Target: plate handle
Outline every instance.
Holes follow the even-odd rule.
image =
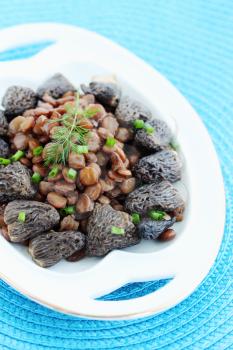
[[[179,281],[180,269],[179,265],[180,261],[178,255],[170,254],[165,250],[157,253],[155,258],[154,253],[136,254],[117,250],[110,253],[88,272],[79,274],[78,285],[74,278],[74,284],[70,288],[75,296],[83,301],[79,308],[79,315],[82,315],[82,307],[84,316],[92,318],[103,318],[111,319],[135,317],[135,314],[142,315],[148,310],[148,304],[156,312],[164,307],[164,302],[171,293],[169,291]],[[110,301],[96,300],[96,298],[107,294],[123,286],[128,283],[166,279],[171,278],[173,279],[164,286],[154,292],[139,298],[119,301]],[[71,297],[70,306],[68,301],[66,306],[70,309],[71,314],[75,308]],[[120,266],[125,266],[121,271],[117,270],[120,262]],[[99,283],[93,283],[93,274],[95,274],[95,281],[99,281]],[[153,263],[153,269],[150,268]]]
[[[0,52],[16,48],[20,46],[38,43],[42,41],[50,41],[59,42],[68,39],[72,34],[75,30],[73,26],[49,23],[38,23],[36,24],[26,24],[17,26],[13,26],[8,28],[2,29],[0,32]]]

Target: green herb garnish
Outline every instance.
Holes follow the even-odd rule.
[[[134,128],[137,129],[143,129],[145,124],[144,125],[144,121],[141,119],[136,119],[133,123]]]
[[[114,146],[116,143],[117,142],[114,137],[107,137],[107,139],[105,145],[108,147],[114,147]]]
[[[138,213],[134,213],[131,215],[132,221],[135,225],[136,225],[140,223],[141,219],[139,214]]]
[[[24,158],[25,152],[21,150],[18,150],[15,154],[11,156],[11,160],[14,161],[12,162],[20,160],[23,156]]]
[[[24,221],[25,223],[26,217],[26,213],[22,211],[23,212],[19,212],[18,217],[18,221],[23,223]]]
[[[77,148],[77,153],[80,154],[84,154],[88,153],[88,146],[86,145],[78,145]]]
[[[92,112],[84,110],[80,107],[79,99],[79,95],[77,93],[75,104],[74,106],[68,103],[65,106],[66,112],[60,119],[56,119],[56,122],[60,122],[61,126],[54,127],[54,131],[51,137],[52,141],[46,149],[45,154],[45,165],[62,163],[64,164],[67,162],[70,152],[78,153],[78,144],[85,145],[87,136],[89,130],[79,124],[81,120],[87,116],[90,117]],[[97,112],[94,110],[93,115]],[[55,122],[52,119],[51,122]]]
[[[71,215],[75,213],[75,206],[68,206],[62,209],[61,210],[61,214],[65,216],[67,215]]]
[[[57,176],[59,172],[59,168],[57,167],[53,167],[50,171],[48,175],[49,178],[52,178]]]
[[[114,234],[120,235],[124,235],[125,231],[124,229],[116,226],[112,226],[111,229],[111,233]]]
[[[12,162],[8,159],[4,158],[0,158],[0,165],[8,165]]]
[[[149,213],[149,216],[152,220],[159,221],[163,220],[166,214],[164,211],[155,210],[151,210]]]
[[[72,180],[75,180],[77,176],[77,171],[71,168],[70,168],[67,173],[68,178]]]
[[[40,174],[38,172],[34,172],[31,178],[33,183],[38,184],[41,180],[42,179]]]
[[[32,152],[34,156],[40,156],[41,155],[43,151],[43,147],[41,146],[37,146],[39,147],[34,148]]]
[[[155,130],[156,129],[149,124],[145,124],[144,128],[147,133],[149,134],[153,134]]]

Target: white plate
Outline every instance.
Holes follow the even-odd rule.
[[[113,251],[103,259],[91,258],[73,264],[63,261],[50,269],[43,269],[34,264],[24,248],[8,243],[0,236],[0,276],[11,285],[30,298],[49,307],[69,314],[98,319],[126,319],[143,316],[164,311],[185,299],[200,283],[207,274],[217,255],[223,234],[225,215],[225,201],[223,181],[215,151],[209,136],[199,117],[182,95],[160,74],[134,55],[110,41],[94,33],[75,27],[52,24],[29,24],[6,29],[0,32],[0,51],[21,45],[52,39],[56,43],[30,59],[6,62],[0,62],[0,99],[8,86],[17,83],[35,88],[46,78],[56,72],[62,72],[75,84],[88,81],[93,75],[105,73],[115,73],[126,91],[150,106],[155,115],[165,119],[173,129],[175,120],[178,140],[182,150],[185,161],[184,181],[188,190],[188,202],[184,223],[175,225],[178,232],[177,239],[165,244],[150,242],[143,242],[137,246],[120,251]],[[94,298],[112,291],[129,282],[154,280],[173,276],[172,281],[153,293],[139,298],[125,301],[98,301]]]

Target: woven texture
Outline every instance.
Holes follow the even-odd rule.
[[[0,349],[7,350],[12,349],[16,350],[99,349],[133,349],[149,350],[154,349],[179,350],[183,349],[212,350],[233,349],[232,257],[233,219],[233,119],[232,115],[233,109],[233,35],[232,30],[233,0],[166,0],[100,0],[70,0],[62,1],[0,0],[0,28],[21,23],[41,21],[54,21],[77,25],[96,31],[114,40],[129,49],[148,62],[173,82],[176,86],[187,98],[201,116],[213,140],[220,159],[225,181],[227,204],[227,214],[224,239],[217,259],[209,274],[196,291],[187,299],[177,306],[162,314],[138,320],[116,322],[81,320],[53,312],[27,299],[8,286],[4,282],[0,282]],[[141,296],[158,288],[158,281],[124,286],[110,297],[120,299]],[[0,54],[0,60],[27,57],[41,49],[44,45],[35,45]]]

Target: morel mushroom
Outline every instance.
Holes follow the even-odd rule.
[[[163,180],[167,180],[171,182],[175,182],[181,179],[181,174],[182,164],[177,152],[167,149],[169,150],[163,150],[154,154],[141,158],[135,166],[134,169],[135,176],[140,180],[146,183],[150,183],[157,182]]]
[[[50,267],[58,263],[61,259],[70,257],[71,255],[80,250],[84,247],[85,243],[85,235],[78,231],[70,231],[56,232],[52,230],[42,234],[30,240],[29,245],[29,252],[33,259],[39,266],[44,267]]]
[[[152,115],[150,111],[147,107],[143,105],[139,102],[130,98],[129,96],[126,96],[122,97],[116,109],[115,114],[116,117],[120,125],[124,127],[128,127],[132,126],[132,123],[137,119],[141,119],[145,121],[147,121],[151,119]]]
[[[4,114],[4,111],[0,110],[0,135],[3,136],[7,135],[8,131],[8,123]]]
[[[0,157],[7,158],[9,156],[10,150],[9,146],[7,142],[0,138]]]
[[[7,89],[7,90],[2,100],[2,104],[5,109],[4,113],[8,120],[9,121],[13,118],[19,115],[22,115],[25,110],[34,108],[36,105],[37,101],[37,97],[35,92],[31,89],[26,87],[18,86],[12,86]]]
[[[4,214],[4,220],[8,227],[8,231],[10,238],[12,242],[22,242],[30,238],[35,237],[40,234],[51,229],[59,223],[60,217],[58,213],[55,208],[50,205],[41,202],[33,201],[18,200],[10,202],[6,207]],[[23,213],[24,220],[20,220],[20,216]]]
[[[169,218],[168,220],[154,221],[156,220],[147,219],[143,219],[139,224],[137,228],[138,232],[140,237],[146,239],[154,239],[158,238],[159,235],[165,231],[175,223],[175,218]]]
[[[83,84],[82,83],[81,87],[85,94],[91,94],[95,96],[97,100],[105,106],[112,107],[116,107],[119,101],[121,94],[121,90],[118,85],[114,83],[98,82],[91,82],[88,87]]]
[[[17,199],[30,199],[34,197],[36,190],[31,181],[31,174],[28,168],[23,165],[19,162],[15,162],[7,166],[0,168],[0,202],[3,203]]]
[[[87,228],[87,255],[92,256],[102,256],[114,249],[118,249],[127,247],[133,245],[137,244],[139,242],[139,238],[136,232],[135,227],[131,220],[130,216],[124,212],[114,210],[110,205],[104,205],[96,204],[93,212],[88,221]]]
[[[149,210],[154,209],[160,209],[166,211],[172,211],[180,207],[184,207],[184,201],[181,195],[177,189],[167,181],[161,181],[163,182],[145,185],[136,189],[127,196],[125,203],[125,209],[131,213],[147,214]]]
[[[147,132],[146,128],[140,129],[136,132],[135,139],[136,144],[150,151],[158,151],[167,147],[172,140],[172,135],[171,131],[168,126],[163,120],[158,120],[154,119],[149,122],[150,128],[151,126],[154,130],[151,132]]]
[[[57,73],[47,80],[38,88],[37,93],[41,99],[46,92],[54,98],[58,98],[65,94],[66,92],[71,91],[75,91],[75,87],[70,83],[68,79],[61,74]]]

